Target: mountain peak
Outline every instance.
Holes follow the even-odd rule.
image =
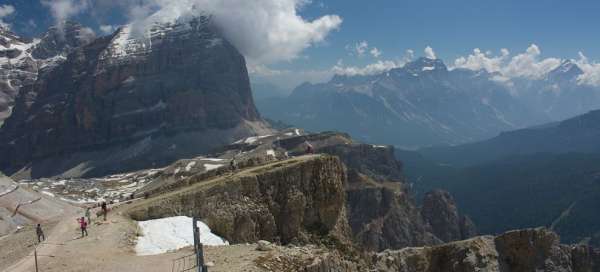
[[[95,37],[94,31],[74,21],[64,21],[60,26],[56,25],[51,27],[45,32],[40,41],[40,42],[32,52],[32,56],[37,59],[46,59],[60,55],[65,55],[73,49],[88,43],[92,41]]]
[[[560,65],[556,68],[548,73],[548,79],[555,81],[569,81],[575,79],[579,76],[584,73],[578,65],[572,60],[568,59],[562,61]]]
[[[403,68],[410,72],[418,74],[423,72],[436,71],[447,71],[447,67],[441,59],[433,59],[424,57],[420,57],[420,58],[412,62],[407,63]]]

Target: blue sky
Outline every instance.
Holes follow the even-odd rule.
[[[328,44],[307,51],[308,55],[315,56],[314,61],[324,65],[330,64],[332,59],[345,57],[344,45],[364,40],[377,47],[388,57],[401,56],[406,49],[413,49],[420,54],[422,49],[428,45],[433,47],[438,57],[448,60],[467,54],[477,47],[486,50],[499,51],[502,47],[514,52],[524,51],[530,44],[535,43],[542,49],[544,55],[564,57],[576,57],[579,51],[584,51],[589,58],[600,59],[600,1],[476,1],[472,0],[450,1],[406,1],[380,0],[365,2],[357,1],[329,0],[324,2],[325,8],[313,5],[302,12],[308,17],[313,17],[319,14],[332,13],[340,15],[344,21],[339,31],[331,34],[328,39]],[[359,61],[369,61],[365,59]]]
[[[455,1],[405,1],[383,0],[361,1],[335,0],[315,0],[295,10],[308,23],[327,15],[337,15],[343,20],[336,28],[327,30],[323,40],[305,42],[304,50],[295,50],[295,58],[289,58],[289,54],[284,58],[266,61],[250,61],[274,73],[269,75],[255,71],[250,75],[257,80],[272,81],[289,87],[305,80],[321,81],[331,76],[331,69],[337,64],[360,67],[379,61],[393,61],[400,62],[408,49],[413,49],[415,56],[422,56],[424,47],[431,46],[437,56],[449,64],[459,57],[469,55],[475,47],[499,56],[501,48],[505,48],[513,54],[524,52],[531,44],[536,44],[542,53],[540,57],[577,58],[580,50],[591,60],[600,59],[600,42],[599,27],[600,1],[560,1],[556,0],[536,1],[482,1],[467,0]],[[27,36],[39,34],[57,20],[50,11],[51,4],[42,5],[38,0],[0,0],[0,5],[13,5],[16,11],[2,19],[18,33]],[[87,2],[87,7],[68,16],[99,31],[99,25],[121,25],[131,19],[126,16],[128,10],[115,1],[93,0],[47,0],[75,5]],[[368,43],[367,51],[361,55],[351,48],[363,41]],[[376,59],[368,51],[376,47],[382,53]],[[144,0],[123,0],[119,2],[144,2]],[[234,11],[237,7],[234,0],[230,8]],[[285,0],[297,3],[302,0]],[[261,0],[266,4],[270,0]],[[208,2],[212,0],[197,0]]]

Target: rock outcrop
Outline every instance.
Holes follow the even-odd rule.
[[[454,200],[448,192],[439,190],[435,190],[425,194],[421,210],[421,214],[426,222],[429,224],[434,235],[443,241],[449,242],[450,241],[463,240],[475,236],[477,233],[473,223],[468,216],[460,215],[458,209]]]
[[[349,221],[355,236],[356,241],[366,250],[379,251],[386,249],[396,249],[411,246],[431,245],[443,242],[433,235],[425,222],[422,218],[414,202],[406,190],[402,188],[402,184],[378,184],[373,182],[369,183],[369,177],[362,176],[362,178],[368,180],[351,186],[347,189]],[[349,180],[355,180],[352,176],[361,174],[351,174]]]
[[[497,237],[489,236],[482,236],[462,241],[431,247],[407,248],[396,251],[387,251],[377,254],[375,264],[378,271],[423,272],[445,271],[450,272],[473,272],[477,271],[502,272],[528,272],[532,271],[561,272],[589,272],[600,271],[600,252],[585,246],[560,245],[558,235],[546,229],[527,229],[508,232]]]
[[[143,39],[132,34],[129,27],[123,27],[112,35],[99,38],[69,54],[65,61],[47,73],[42,73],[36,83],[22,89],[12,114],[0,131],[0,152],[7,155],[0,158],[0,168],[12,175],[19,171],[18,178],[61,175],[66,176],[93,176],[165,165],[183,157],[192,157],[239,138],[269,131],[254,107],[244,57],[214,29],[208,17],[200,17],[184,22],[155,24]],[[53,52],[53,48],[45,46],[43,52]]]
[[[176,215],[197,216],[207,223],[213,232],[234,243],[247,242],[255,242],[259,240],[275,241],[285,244],[292,243],[305,243],[326,237],[333,239],[338,243],[349,243],[351,234],[347,222],[344,191],[345,175],[342,164],[337,158],[329,156],[308,156],[263,166],[252,167],[230,176],[222,176],[193,185],[189,187],[150,199],[131,208],[129,213],[134,220],[144,220]]]

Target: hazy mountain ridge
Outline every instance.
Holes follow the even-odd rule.
[[[377,75],[336,75],[329,82],[317,84],[305,83],[296,88],[288,98],[271,98],[258,105],[265,116],[316,131],[334,129],[347,132],[364,141],[391,144],[403,147],[412,147],[445,144],[450,145],[466,143],[493,137],[499,133],[572,117],[600,107],[600,88],[579,84],[577,79],[583,72],[573,61],[565,61],[542,78],[536,80],[516,78],[507,82],[497,73],[489,73],[484,70],[476,71],[460,68],[450,69],[439,59],[420,58],[401,67]]]
[[[600,109],[560,122],[555,122],[540,126],[502,133],[494,138],[488,140],[451,147],[437,147],[421,149],[420,153],[441,163],[459,166],[478,164],[483,162],[497,160],[507,156],[524,155],[539,153],[566,153],[570,152],[587,153],[600,153],[600,144],[598,140],[600,136]]]

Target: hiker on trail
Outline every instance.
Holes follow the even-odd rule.
[[[41,224],[37,224],[36,231],[38,238],[38,243],[41,243],[41,241],[45,241],[45,236],[41,226]]]
[[[235,159],[235,157],[231,159],[230,164],[230,171],[234,172],[235,171],[237,167]]]
[[[85,216],[87,219],[88,224],[91,224],[91,209],[90,207],[86,207],[85,214]]]
[[[79,222],[82,236],[81,237],[83,238],[85,233],[85,236],[88,236],[87,227],[87,222],[86,222],[84,217],[81,217],[81,218],[77,220]]]
[[[108,211],[106,202],[104,200],[101,205],[102,215],[103,213],[104,221],[108,220],[107,219],[107,215]]]
[[[304,153],[309,154],[314,154],[314,149],[312,145],[307,141],[305,141],[306,148],[306,152]]]

